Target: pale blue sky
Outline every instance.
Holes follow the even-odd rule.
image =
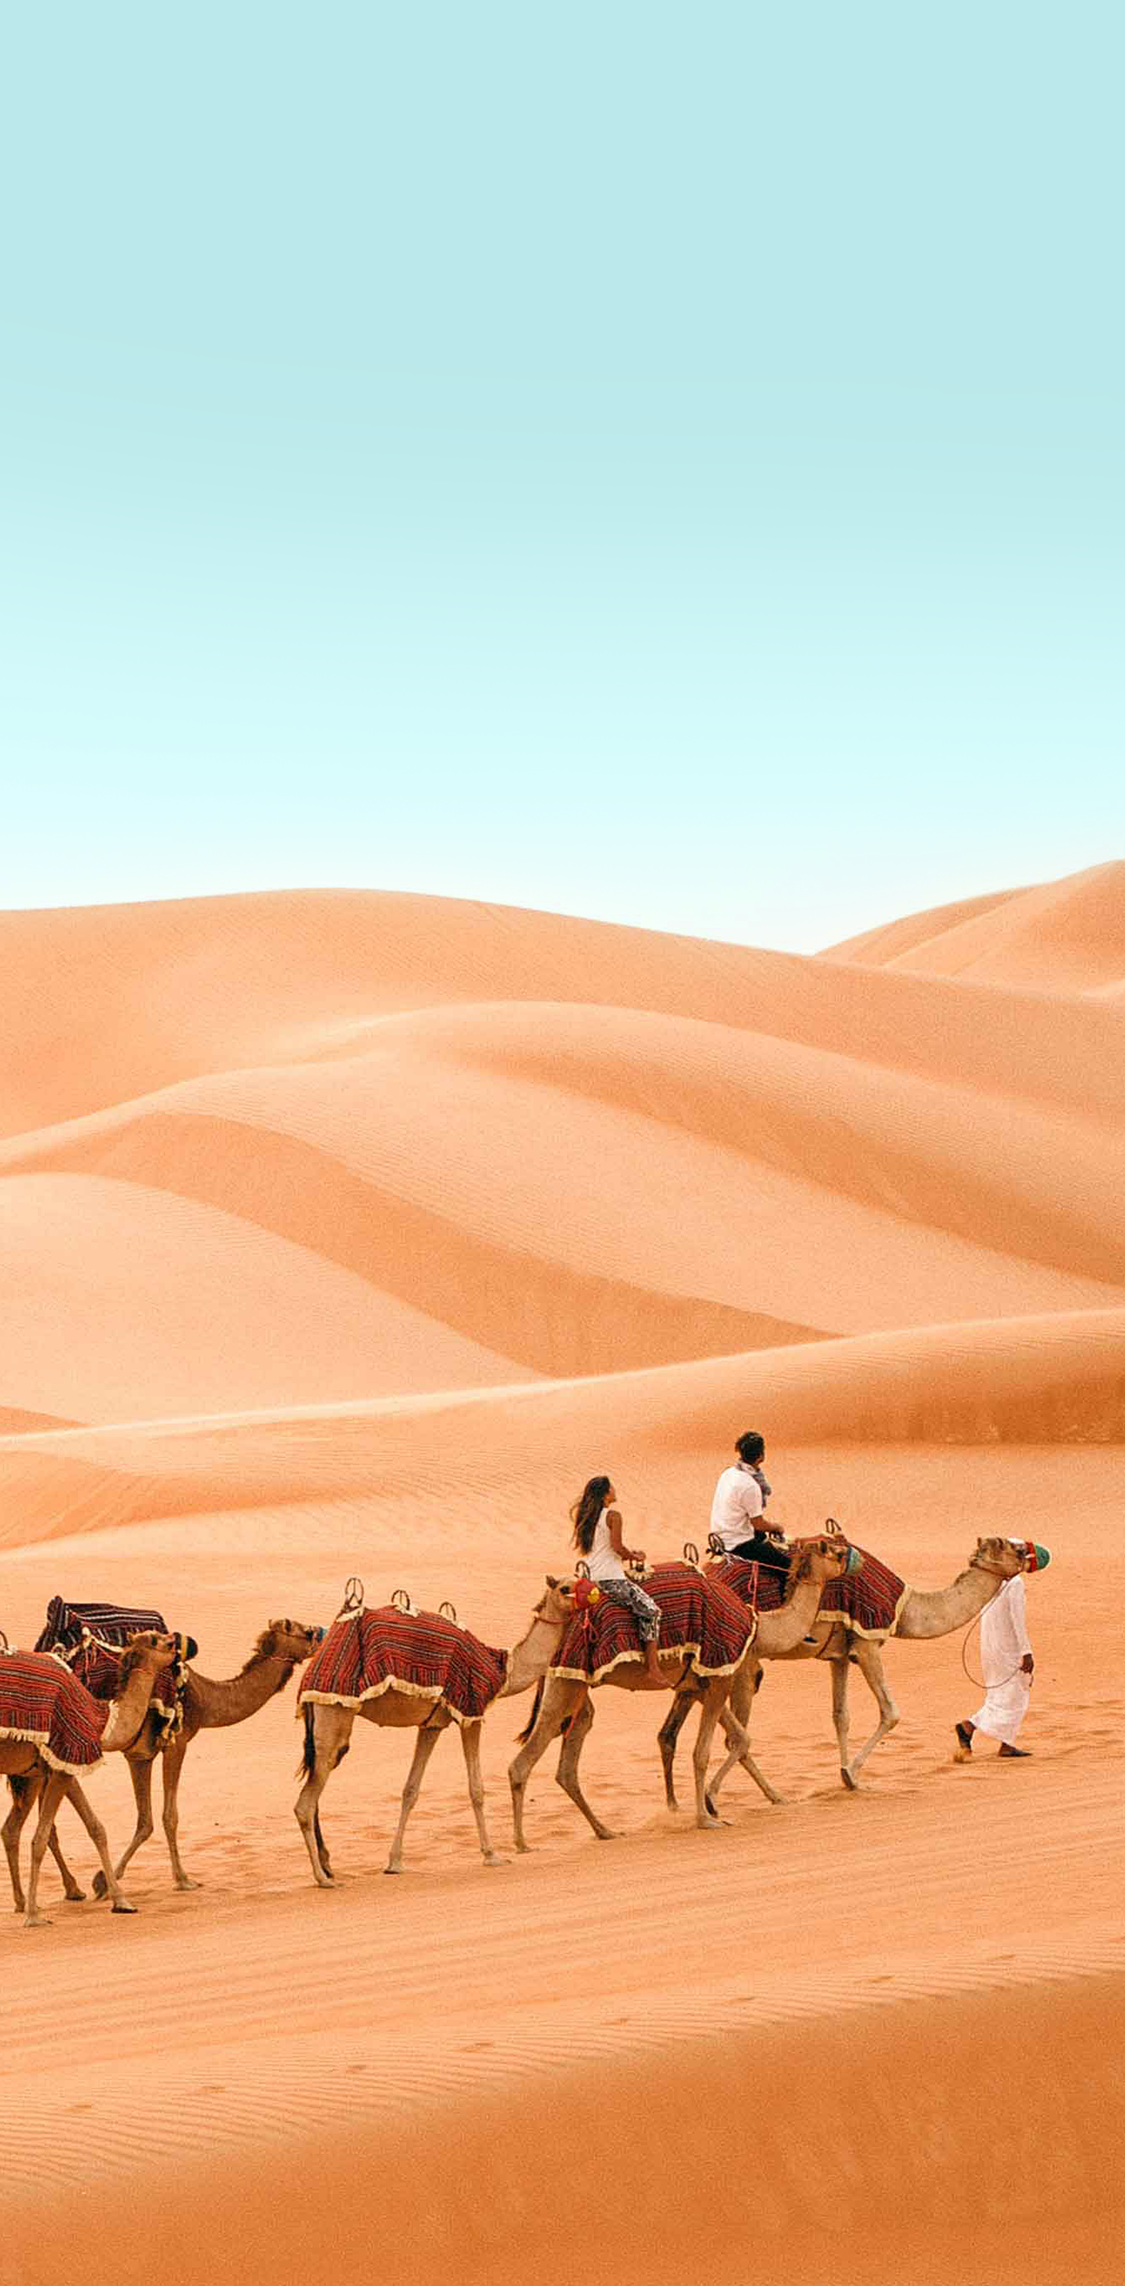
[[[362,5],[62,3],[0,20],[0,174],[4,290],[0,905],[58,904],[303,884],[404,888],[502,900],[808,950],[898,912],[1124,855],[1121,11],[1115,6],[785,0]]]

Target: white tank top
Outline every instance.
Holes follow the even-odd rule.
[[[610,1507],[604,1507],[595,1527],[593,1539],[587,1561],[591,1580],[623,1579],[627,1576],[623,1562],[612,1546],[608,1517],[611,1512]]]

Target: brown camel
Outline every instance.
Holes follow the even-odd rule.
[[[426,1700],[391,1688],[353,1708],[327,1703],[305,1704],[304,1782],[295,1807],[316,1883],[323,1888],[336,1885],[320,1823],[318,1802],[330,1774],[346,1753],[356,1714],[377,1725],[418,1729],[417,1743],[401,1801],[400,1816],[385,1873],[403,1872],[403,1845],[407,1821],[419,1795],[426,1767],[440,1734],[455,1719],[441,1701]],[[526,1691],[543,1677],[574,1609],[574,1582],[547,1577],[545,1594],[534,1609],[530,1629],[508,1654],[506,1676],[497,1698],[506,1698]],[[471,1802],[485,1865],[496,1866],[505,1862],[492,1848],[486,1824],[480,1761],[481,1719],[459,1723]]]
[[[215,1682],[188,1666],[184,1671],[181,1726],[169,1735],[154,1711],[149,1713],[127,1755],[137,1810],[136,1829],[115,1870],[118,1879],[133,1855],[153,1833],[152,1794],[154,1764],[161,1759],[163,1778],[163,1823],[175,1886],[184,1892],[201,1886],[184,1869],[178,1847],[178,1793],[186,1750],[201,1730],[230,1727],[253,1716],[286,1687],[296,1667],[307,1660],[321,1638],[322,1630],[286,1619],[271,1621],[259,1638],[242,1670],[232,1678]],[[70,1899],[81,1897],[53,1833],[50,1844]],[[105,1896],[107,1884],[104,1873],[97,1874],[94,1895]]]
[[[649,1688],[644,1668],[634,1662],[622,1662],[603,1677],[600,1685],[549,1674],[534,1706],[521,1748],[509,1768],[516,1848],[527,1851],[523,1813],[525,1791],[530,1772],[556,1735],[565,1731],[555,1778],[583,1814],[599,1839],[614,1838],[588,1804],[578,1780],[581,1751],[593,1721],[590,1689],[610,1685],[629,1690]],[[770,1616],[770,1641],[789,1648],[807,1634],[814,1620],[825,1583],[848,1570],[851,1552],[845,1538],[825,1535],[796,1543],[786,1604]],[[755,1663],[754,1637],[750,1637],[734,1675],[693,1678],[689,1704],[700,1704],[701,1716],[694,1752],[697,1826],[706,1831],[720,1824],[707,1798],[707,1763],[716,1722],[722,1718],[729,1734],[741,1739],[743,1752],[750,1754],[743,1716],[731,1714],[735,1690],[748,1709],[755,1685],[743,1689],[743,1679]],[[691,1673],[690,1659],[673,1649],[659,1652],[664,1686],[676,1691]]]
[[[826,1613],[819,1617],[811,1631],[812,1638],[780,1652],[767,1650],[767,1614],[761,1617],[755,1651],[758,1661],[770,1657],[828,1660],[832,1670],[833,1717],[838,1743],[842,1783],[850,1790],[857,1790],[861,1766],[900,1718],[885,1678],[881,1654],[886,1635],[862,1635],[843,1626]],[[908,1590],[893,1634],[898,1638],[921,1640],[944,1636],[970,1624],[998,1591],[998,1584],[1024,1568],[1024,1557],[1008,1538],[993,1536],[979,1540],[966,1567],[947,1588],[936,1591]],[[849,1760],[848,1684],[850,1663],[857,1664],[876,1700],[880,1719],[873,1733],[856,1755]],[[690,1686],[678,1696],[661,1731],[660,1742],[669,1802],[674,1805],[673,1767],[676,1739],[693,1702]],[[708,1786],[712,1802],[731,1768],[740,1761],[771,1801],[781,1800],[731,1731],[729,1754]],[[760,1666],[740,1674],[731,1697],[731,1710],[744,1727],[748,1721],[751,1700],[761,1678]]]
[[[105,1831],[73,1773],[55,1767],[45,1750],[28,1740],[0,1739],[0,1770],[12,1781],[13,1807],[2,1829],[16,1911],[25,1913],[25,1928],[51,1925],[36,1903],[42,1862],[61,1800],[70,1800],[95,1845],[103,1868],[103,1894],[109,1892],[115,1913],[133,1913],[137,1909],[125,1899],[110,1860]],[[148,1633],[136,1636],[122,1657],[117,1692],[111,1701],[100,1743],[102,1752],[128,1752],[146,1721],[157,1677],[174,1663],[179,1647],[175,1638]],[[36,1799],[41,1807],[33,1840],[26,1907],[19,1874],[19,1839],[26,1819]],[[93,1703],[78,1680],[49,1655],[29,1655],[50,1671],[64,1693],[80,1694],[88,1710]]]

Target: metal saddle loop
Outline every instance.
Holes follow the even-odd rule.
[[[390,1599],[393,1607],[402,1613],[409,1613],[411,1609],[411,1601],[408,1591],[399,1586],[393,1591]]]
[[[710,1532],[707,1543],[707,1554],[713,1558],[720,1559],[726,1555],[726,1548],[716,1532]]]
[[[588,1562],[584,1559],[579,1559],[574,1565],[574,1574],[576,1578],[589,1580],[591,1576]]]
[[[364,1601],[364,1586],[362,1581],[357,1575],[351,1575],[346,1583],[344,1600],[337,1615],[337,1619],[353,1616],[363,1609]]]
[[[684,1561],[698,1568],[700,1560],[698,1545],[689,1539],[683,1546],[683,1557]]]

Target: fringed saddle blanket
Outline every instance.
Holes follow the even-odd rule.
[[[507,1651],[494,1649],[440,1614],[423,1611],[408,1614],[391,1605],[361,1611],[336,1620],[306,1667],[298,1699],[298,1714],[309,1704],[324,1703],[355,1709],[391,1689],[442,1704],[458,1724],[480,1720],[507,1680]]]
[[[723,1583],[744,1605],[760,1613],[776,1610],[784,1603],[787,1586],[787,1575],[773,1566],[729,1554],[707,1565],[707,1577]]]
[[[884,1635],[894,1632],[909,1590],[906,1583],[869,1552],[858,1550],[864,1560],[858,1573],[830,1581],[824,1588],[819,1615],[862,1635]]]
[[[50,1767],[78,1778],[97,1767],[102,1758],[101,1743],[110,1708],[94,1698],[58,1659],[49,1655],[17,1651],[0,1654],[0,1737],[33,1744]]]
[[[35,1645],[36,1653],[58,1648],[67,1652],[79,1648],[85,1631],[96,1634],[112,1644],[124,1646],[136,1633],[154,1631],[164,1634],[168,1631],[162,1615],[154,1611],[87,1603],[72,1604],[55,1595],[48,1604],[44,1627]]]
[[[94,1698],[101,1700],[113,1699],[118,1687],[120,1653],[137,1633],[153,1631],[163,1634],[168,1632],[163,1616],[155,1611],[91,1604],[69,1604],[56,1595],[48,1605],[44,1627],[35,1646],[37,1652],[61,1651],[72,1671]],[[178,1659],[174,1667],[161,1671],[155,1678],[151,1707],[166,1738],[182,1725],[183,1675]],[[97,1640],[83,1641],[87,1635]]]
[[[712,1578],[689,1563],[669,1563],[655,1567],[643,1580],[644,1590],[659,1604],[662,1615],[657,1650],[690,1657],[696,1672],[703,1677],[725,1676],[735,1672],[756,1629],[756,1615],[748,1610],[722,1581]],[[589,1605],[566,1629],[550,1671],[565,1678],[597,1684],[622,1661],[643,1661],[635,1619],[628,1609],[606,1598]]]

